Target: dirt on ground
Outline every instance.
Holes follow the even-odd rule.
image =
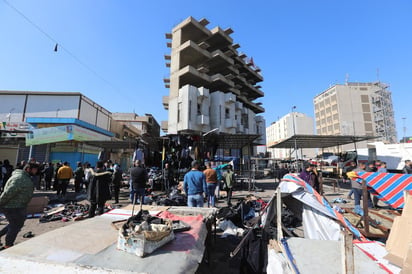
[[[220,233],[216,233],[216,237],[212,234],[207,241],[207,246],[203,261],[200,265],[197,273],[201,274],[206,273],[239,273],[240,269],[240,258],[239,254],[231,259],[230,254],[241,241],[241,237],[234,237],[222,238]],[[35,237],[53,230],[76,223],[72,220],[65,221],[59,220],[48,222],[40,222],[40,218],[28,218],[23,228],[16,238],[15,245],[31,239],[22,236],[29,232]],[[253,185],[244,184],[243,189],[235,188],[232,203],[235,204],[237,200],[245,197],[250,193],[267,201],[274,195],[277,184],[274,179],[260,179]],[[79,194],[75,194],[71,184],[65,200],[59,200],[55,191],[36,190],[34,196],[47,196],[53,205],[59,204],[72,201],[81,204],[87,204],[86,195],[85,191]],[[325,182],[325,196],[330,202],[337,198],[343,198],[348,202],[339,206],[353,207],[353,200],[347,199],[347,194],[350,186],[341,184],[339,190],[337,186],[334,190],[332,182]],[[129,189],[126,187],[121,189],[119,203],[114,205],[114,199],[106,202],[113,207],[120,207],[129,205]],[[225,199],[221,198],[217,204],[218,209],[227,205]],[[0,229],[7,224],[6,220],[0,218]],[[249,186],[253,191],[248,191]]]

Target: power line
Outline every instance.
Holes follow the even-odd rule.
[[[76,56],[73,53],[63,46],[55,39],[29,18],[9,2],[7,0],[3,0],[3,2],[7,5],[26,20],[29,23],[33,26],[50,40],[54,42],[55,44],[54,51],[57,51],[58,48],[60,48],[64,51],[76,61],[81,65],[92,73],[98,78],[104,82],[116,91],[120,90],[117,88],[110,82],[104,78],[88,65]]]

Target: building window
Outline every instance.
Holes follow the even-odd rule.
[[[182,107],[182,103],[178,103],[178,106],[177,119],[178,122],[181,122],[181,115]]]
[[[367,95],[361,95],[361,102],[364,103],[369,103],[369,96]]]
[[[221,126],[222,122],[222,107],[223,106],[219,105],[219,123]]]
[[[198,103],[197,106],[197,115],[201,115],[202,114],[201,111],[201,104]]]
[[[191,121],[192,106],[192,102],[193,101],[189,100],[189,115],[188,120]]]
[[[230,112],[229,108],[225,108],[225,119],[230,119]]]

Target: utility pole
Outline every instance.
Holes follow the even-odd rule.
[[[406,138],[405,134],[406,136],[406,127],[405,123],[406,117],[402,117],[403,123],[403,136],[402,140],[403,138],[403,143],[406,143],[405,136]]]
[[[294,146],[296,161],[297,163],[298,159],[298,155],[297,144],[296,136],[295,119],[294,110],[296,110],[296,106],[293,106],[291,110],[293,130]]]

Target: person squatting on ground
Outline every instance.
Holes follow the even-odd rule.
[[[70,180],[73,176],[73,171],[69,165],[69,163],[68,162],[64,162],[62,167],[59,168],[57,172],[57,177],[58,181],[57,188],[57,195],[61,198],[65,197]]]
[[[93,174],[92,179],[88,188],[88,199],[91,205],[88,217],[91,218],[95,216],[96,209],[98,209],[98,214],[100,215],[104,213],[104,208],[106,201],[111,198],[110,191],[110,186],[112,178],[112,172],[104,170],[104,164],[101,160],[96,163],[96,170]]]
[[[114,198],[116,204],[119,203],[119,195],[122,179],[122,170],[121,170],[119,165],[117,164],[114,165],[114,170],[112,178],[112,186],[113,190]]]
[[[227,194],[227,205],[230,206],[232,205],[231,202],[232,195],[233,191],[234,177],[234,173],[232,170],[232,166],[230,165],[227,166],[227,170],[224,174],[224,188]]]
[[[211,163],[209,162],[207,163],[206,164],[206,168],[203,172],[205,175],[207,186],[207,199],[208,207],[213,206],[211,207],[215,207],[215,191],[217,184],[217,171],[211,168]]]
[[[134,167],[130,169],[130,178],[131,184],[130,199],[132,203],[137,203],[139,198],[140,200],[143,205],[144,201],[144,200],[146,184],[148,180],[148,174],[146,170],[143,166],[140,160],[136,160],[134,164]]]
[[[1,212],[3,212],[9,223],[9,224],[0,231],[0,237],[6,235],[4,248],[7,248],[13,245],[18,233],[23,226],[26,219],[26,214],[27,206],[33,196],[34,186],[31,176],[37,173],[39,168],[38,164],[34,163],[30,163],[25,165],[23,169],[16,169],[8,180],[5,188],[0,197],[0,206]]]
[[[199,171],[200,166],[199,162],[195,160],[191,164],[192,169],[187,173],[185,174],[183,187],[185,192],[187,196],[187,203],[188,207],[203,207],[203,193],[207,193],[208,189],[207,190],[206,178],[203,172]]]

